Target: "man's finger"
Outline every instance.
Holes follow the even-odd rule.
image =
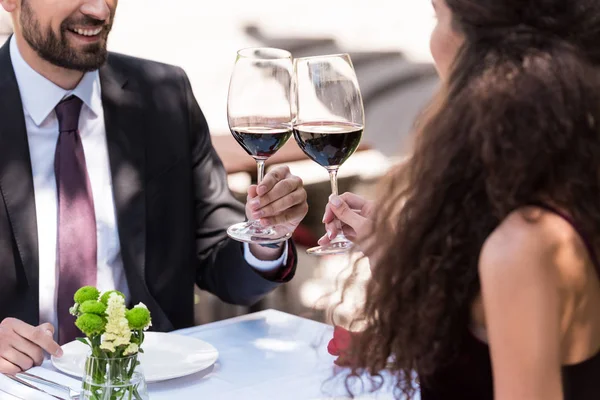
[[[245,209],[246,211],[246,215],[250,220],[253,209],[253,207],[257,207],[256,203],[257,204],[259,205],[260,203],[257,197],[258,196],[256,191],[257,187],[256,185],[251,185],[248,189],[248,194],[247,196]]]
[[[257,188],[257,195],[262,196],[270,191],[276,184],[284,179],[289,176],[290,172],[288,166],[279,166],[274,168],[265,175],[263,179],[260,183]]]
[[[13,347],[9,347],[3,352],[2,356],[4,359],[17,366],[23,371],[25,371],[33,367],[34,363],[33,359],[22,353]]]
[[[49,336],[53,336],[55,332],[55,330],[54,326],[50,323],[44,323],[40,325],[39,324],[38,328],[47,333],[46,331],[49,331],[52,335]]]
[[[270,226],[290,224],[294,224],[296,225],[300,223],[306,214],[308,210],[308,206],[306,203],[302,203],[295,206],[276,216],[272,217],[265,218],[261,218],[260,221],[263,226]]]
[[[270,191],[252,200],[251,207],[253,211],[257,211],[270,204],[289,195],[290,194],[297,191],[302,188],[302,180],[298,177],[293,176],[276,183],[275,185]]]
[[[257,185],[252,184],[248,189],[248,194],[247,198],[250,199],[252,199],[258,196],[257,191]]]
[[[17,321],[20,322],[15,324],[14,329],[17,334],[34,343],[50,354],[58,357],[62,356],[62,349],[53,339],[53,327],[49,324],[43,324],[37,327],[33,327],[21,321]]]
[[[357,231],[359,230],[358,228],[365,222],[365,218],[361,216],[350,208],[347,203],[342,200],[339,196],[331,195],[329,204],[331,205],[331,209],[337,218],[344,223],[348,225]]]
[[[5,359],[0,357],[0,372],[10,374],[15,374],[19,372],[21,372],[21,368],[16,365]]]
[[[14,339],[11,344],[15,349],[31,358],[35,366],[41,365],[44,359],[43,351],[40,347],[26,339],[18,335],[14,334]]]
[[[293,192],[286,195],[274,201],[260,209],[252,213],[252,219],[258,219],[268,217],[273,217],[293,207],[306,201],[307,197],[306,190],[298,189]],[[277,185],[273,190],[274,193],[277,189]],[[278,183],[282,184],[286,181]]]

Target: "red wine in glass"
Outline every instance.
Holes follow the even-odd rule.
[[[266,159],[273,155],[285,144],[292,134],[291,127],[284,125],[277,125],[273,126],[230,127],[230,129],[233,136],[240,145],[245,149],[248,154],[256,159]]]
[[[362,135],[363,129],[361,125],[345,122],[338,122],[325,121],[321,122],[311,122],[299,124],[294,127],[294,132],[295,138],[299,146],[309,158],[326,168],[338,167],[344,163],[356,150],[359,146]]]

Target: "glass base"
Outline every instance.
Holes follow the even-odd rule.
[[[249,222],[239,223],[229,227],[227,231],[228,236],[235,240],[242,242],[260,244],[274,244],[283,242],[289,240],[293,234],[289,233],[285,233],[278,231],[276,227],[262,227],[259,223],[252,221]]]
[[[346,239],[341,239],[343,240],[333,241],[326,245],[309,248],[306,252],[313,255],[327,255],[344,254],[349,252],[354,246],[354,244]]]

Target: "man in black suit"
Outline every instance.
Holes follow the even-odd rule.
[[[43,350],[61,356],[60,344],[73,339],[73,319],[67,315],[74,289],[90,283],[104,290],[117,289],[123,291],[131,303],[144,302],[153,314],[153,329],[165,331],[193,325],[193,289],[195,283],[229,303],[250,305],[293,276],[295,268],[295,251],[291,242],[272,247],[244,245],[227,238],[226,227],[244,219],[244,207],[235,200],[228,189],[225,171],[211,144],[207,123],[194,97],[186,75],[180,68],[106,52],[106,43],[118,0],[0,0],[0,4],[12,15],[16,32],[0,50],[0,322],[0,373],[24,370],[43,361]],[[307,213],[306,193],[299,178],[292,176],[287,168],[277,168],[267,175],[259,187],[251,186],[245,211],[247,218],[259,218],[266,224],[278,224],[291,233]]]

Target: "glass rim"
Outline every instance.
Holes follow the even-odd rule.
[[[311,56],[307,56],[295,58],[294,61],[296,62],[300,61],[317,59],[328,58],[343,57],[349,59],[347,60],[351,60],[350,54],[348,53],[337,53],[333,54],[328,54]]]
[[[275,60],[292,59],[292,54],[288,51],[283,49],[271,47],[264,47],[259,46],[255,47],[248,47],[237,50],[237,56],[243,58],[247,59],[260,60]],[[257,51],[265,52],[269,52],[274,55],[271,57],[264,56],[260,56],[254,55]]]

